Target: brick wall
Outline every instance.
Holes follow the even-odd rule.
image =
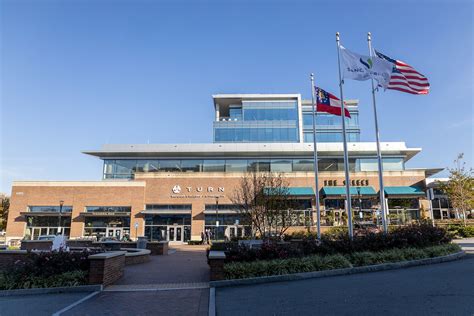
[[[168,254],[169,244],[168,242],[150,242],[148,243],[147,244],[147,249],[151,251],[151,255],[166,255]]]
[[[89,256],[90,265],[89,272],[89,284],[102,284],[105,286],[112,284],[118,280],[123,276],[125,263],[125,251],[118,251],[116,252],[112,252],[93,255]]]
[[[210,280],[212,281],[223,280],[224,278],[224,267],[225,259],[226,257],[224,252],[222,251],[210,251],[209,254],[208,258],[208,262],[210,267]]]
[[[19,260],[23,260],[27,254],[27,251],[20,250],[16,250],[10,251],[6,250],[4,251],[0,251],[0,271],[3,270],[14,263]]]

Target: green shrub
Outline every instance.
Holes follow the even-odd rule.
[[[270,260],[258,260],[250,262],[235,262],[224,264],[224,274],[226,279],[236,279],[288,274],[306,272],[337,269],[355,266],[363,266],[422,259],[443,256],[461,251],[460,245],[454,244],[446,244],[431,247],[421,248],[392,249],[378,252],[369,252],[369,251],[349,253],[344,256],[339,254],[323,256],[316,255],[299,258],[280,259]]]
[[[87,272],[79,270],[74,270],[76,271],[72,271],[61,273],[63,274],[52,275],[48,277],[31,275],[25,278],[18,278],[14,275],[9,275],[5,273],[0,273],[0,290],[22,289],[37,288],[62,287],[67,286],[75,286],[87,284]]]
[[[416,260],[441,256],[443,256],[457,252],[461,250],[460,246],[456,244],[447,244],[443,245],[421,248],[392,249],[378,252],[356,252],[345,256],[354,266],[359,266],[372,265],[384,263],[398,262],[412,260]]]
[[[455,237],[460,238],[458,237],[465,238],[474,237],[474,225],[467,225],[465,226],[461,224],[451,224],[447,226],[447,231],[453,236],[451,237]]]
[[[94,252],[85,251],[80,252],[52,251],[54,252],[29,253],[24,257],[0,272],[0,289],[32,288],[39,287],[49,287],[78,285],[87,283],[87,275],[89,268],[88,256]]]
[[[313,256],[302,258],[279,259],[266,261],[260,260],[249,262],[237,262],[226,264],[224,266],[224,274],[226,279],[235,279],[256,277],[296,273],[344,268],[352,267],[350,263],[343,255],[332,255],[330,256]]]

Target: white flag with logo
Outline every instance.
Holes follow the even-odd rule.
[[[372,57],[358,54],[345,49],[342,45],[340,46],[343,65],[343,78],[351,79],[360,81],[364,81],[372,78],[377,81],[378,84],[384,88],[388,86],[392,72],[393,64],[376,56]]]

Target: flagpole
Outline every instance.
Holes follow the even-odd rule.
[[[347,146],[346,134],[345,119],[345,108],[343,94],[343,82],[341,78],[340,52],[340,47],[339,32],[336,33],[336,38],[338,57],[339,81],[340,92],[341,110],[343,140],[344,158],[345,179],[347,211],[348,219],[348,225],[349,235],[350,239],[353,239],[352,210],[351,203],[350,187],[349,168]]]
[[[317,152],[316,129],[316,118],[315,99],[315,95],[314,76],[312,72],[310,75],[311,82],[312,100],[312,114],[313,120],[312,118],[313,130],[313,146],[314,150],[313,151],[314,166],[315,188],[315,198],[317,217],[317,235],[318,239],[321,239],[320,216],[320,202],[319,195],[318,172],[318,156]]]
[[[378,164],[379,186],[379,195],[381,208],[382,218],[382,223],[384,232],[387,233],[388,231],[387,216],[383,178],[383,170],[382,157],[380,147],[380,135],[378,125],[378,117],[377,113],[375,92],[374,81],[372,77],[371,79],[372,93],[372,97],[374,114],[375,128],[376,136],[377,156]],[[371,41],[371,32],[367,32],[367,37],[369,54],[372,59],[373,55]]]

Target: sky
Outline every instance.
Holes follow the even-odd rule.
[[[310,98],[309,73],[314,72],[317,86],[338,95],[338,70],[335,32],[341,32],[341,43],[352,51],[367,55],[366,33],[372,32],[374,48],[391,57],[408,63],[429,78],[431,87],[430,95],[417,96],[389,90],[376,93],[381,141],[405,141],[408,147],[421,147],[423,151],[407,163],[408,168],[451,167],[457,155],[462,152],[468,167],[473,163],[473,2],[468,0],[422,1],[138,1],[83,0],[56,1],[0,0],[0,160],[1,192],[10,193],[13,180],[100,180],[102,176],[102,160],[82,154],[83,150],[98,149],[103,143],[212,143],[213,104],[211,95],[219,93],[301,93],[304,98]],[[370,82],[345,81],[344,97],[360,100],[361,141],[375,141]]]

